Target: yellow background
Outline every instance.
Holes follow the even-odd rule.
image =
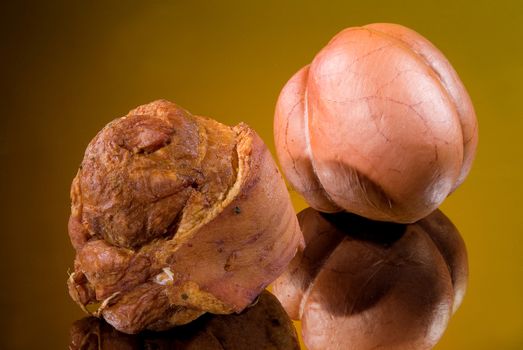
[[[69,186],[88,142],[106,123],[138,105],[160,98],[172,100],[196,114],[211,116],[224,123],[233,124],[244,121],[256,128],[273,152],[272,119],[275,102],[280,89],[291,75],[310,60],[321,47],[342,28],[376,22],[396,22],[413,28],[428,38],[445,53],[464,81],[476,107],[480,128],[480,142],[475,165],[466,183],[444,203],[443,210],[460,229],[468,247],[470,262],[469,288],[462,307],[453,318],[437,349],[523,349],[523,194],[521,182],[523,178],[523,3],[502,1],[281,1],[240,2],[180,1],[77,2],[2,5],[0,26],[1,112],[0,146],[2,217],[1,236],[0,349],[67,348],[69,323],[83,315],[67,296],[65,281],[74,256],[65,230],[69,208]],[[293,193],[295,208],[300,211],[306,204]]]

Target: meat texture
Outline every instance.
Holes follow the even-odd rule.
[[[475,154],[478,137],[476,115],[467,91],[449,62],[437,48],[419,34],[403,26],[392,24],[372,24],[361,27],[348,28],[340,32],[316,55],[311,64],[298,71],[288,82],[282,90],[277,103],[274,121],[274,131],[277,154],[284,173],[294,188],[305,197],[311,207],[324,212],[348,211],[375,220],[403,223],[412,223],[430,214],[463,182],[470,170]]]
[[[127,116],[112,121],[90,142],[71,189],[72,206],[68,233],[76,252],[74,270],[68,281],[69,294],[86,311],[103,318],[121,332],[133,333],[146,329],[161,330],[189,322],[206,312],[225,314],[242,311],[272,281],[281,274],[301,243],[302,238],[284,182],[268,150],[257,134],[245,124],[229,127],[208,118],[193,115],[171,102],[159,100],[132,110]]]

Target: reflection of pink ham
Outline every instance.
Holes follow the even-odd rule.
[[[452,314],[461,304],[467,285],[468,267],[466,248],[458,231],[446,216],[438,210],[414,224],[400,224],[372,221],[349,213],[323,214],[309,207],[297,215],[305,240],[305,248],[299,250],[286,272],[274,282],[273,291],[291,317],[302,321],[302,335],[308,349],[356,349],[360,350],[383,349],[431,349],[441,337]]]

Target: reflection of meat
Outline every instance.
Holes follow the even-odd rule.
[[[372,24],[361,27],[348,28],[340,32],[316,55],[311,64],[302,68],[290,79],[282,90],[275,110],[274,127],[276,150],[284,174],[295,189],[303,195],[311,207],[324,212],[348,211],[375,220],[405,223],[412,223],[428,215],[440,205],[446,197],[460,185],[469,173],[475,154],[478,137],[477,122],[473,106],[466,90],[452,66],[440,51],[426,39],[412,30],[396,24]]]
[[[172,330],[164,332],[146,332],[136,335],[130,335],[119,332],[103,321],[93,317],[85,318],[74,323],[71,329],[71,350],[134,350],[149,349],[166,350],[175,349],[213,350],[270,349],[279,349],[286,350],[299,349],[296,333],[293,324],[275,297],[265,291],[254,306],[248,308],[238,315],[206,315],[188,325],[178,327]]]
[[[309,207],[298,215],[306,243],[305,249],[299,251],[287,270],[274,284],[274,293],[292,318],[302,320],[302,334],[308,349],[355,349],[359,350],[382,349],[430,349],[440,338],[452,313],[459,307],[466,289],[468,266],[465,245],[454,225],[438,210],[416,223],[407,225],[371,221],[349,213],[331,214],[322,214]]]
[[[144,329],[162,330],[191,321],[206,312],[221,314],[242,311],[273,280],[280,274],[294,255],[302,239],[285,185],[266,147],[253,130],[243,124],[231,128],[207,118],[195,116],[168,101],[158,101],[136,108],[127,115],[108,124],[90,143],[71,189],[72,211],[69,223],[69,235],[76,250],[75,269],[68,282],[70,295],[81,307],[92,309],[120,331],[134,333]]]

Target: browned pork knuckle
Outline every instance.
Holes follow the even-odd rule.
[[[375,220],[403,223],[412,223],[430,214],[463,182],[470,170],[475,154],[478,137],[476,114],[468,94],[458,75],[444,55],[426,39],[412,30],[400,25],[381,23],[346,29],[337,34],[315,57],[310,65],[305,66],[290,79],[282,90],[277,103],[274,120],[274,132],[277,155],[285,175],[294,188],[316,209],[325,212],[347,211]]]
[[[468,270],[467,254],[464,243],[456,228],[443,213],[437,210],[418,222],[407,225],[372,221],[349,213],[325,214],[308,207],[298,215],[306,243],[305,248],[300,250],[289,266],[288,270],[274,283],[274,293],[292,318],[302,320],[302,336],[309,350],[326,349],[370,350],[375,349],[416,350],[431,349],[441,337],[453,312],[459,307],[466,289]]]
[[[132,110],[127,116],[114,120],[101,130],[89,144],[71,189],[72,206],[68,233],[76,252],[74,270],[68,281],[69,294],[85,310],[101,317],[121,332],[135,333],[145,329],[162,330],[191,321],[206,312],[225,314],[242,311],[272,281],[281,274],[303,240],[285,184],[268,150],[258,135],[244,123],[230,128],[211,119],[193,115],[169,101],[159,100]]]
[[[206,315],[188,325],[183,326],[164,332],[144,332],[135,335],[131,335],[119,332],[102,320],[92,317],[88,317],[75,322],[71,328],[71,337],[70,350],[140,350],[144,349],[167,350],[175,349],[180,350],[238,350],[247,349],[300,350],[295,329],[292,322],[276,298],[268,292],[264,291],[254,305],[245,309],[240,315]]]

